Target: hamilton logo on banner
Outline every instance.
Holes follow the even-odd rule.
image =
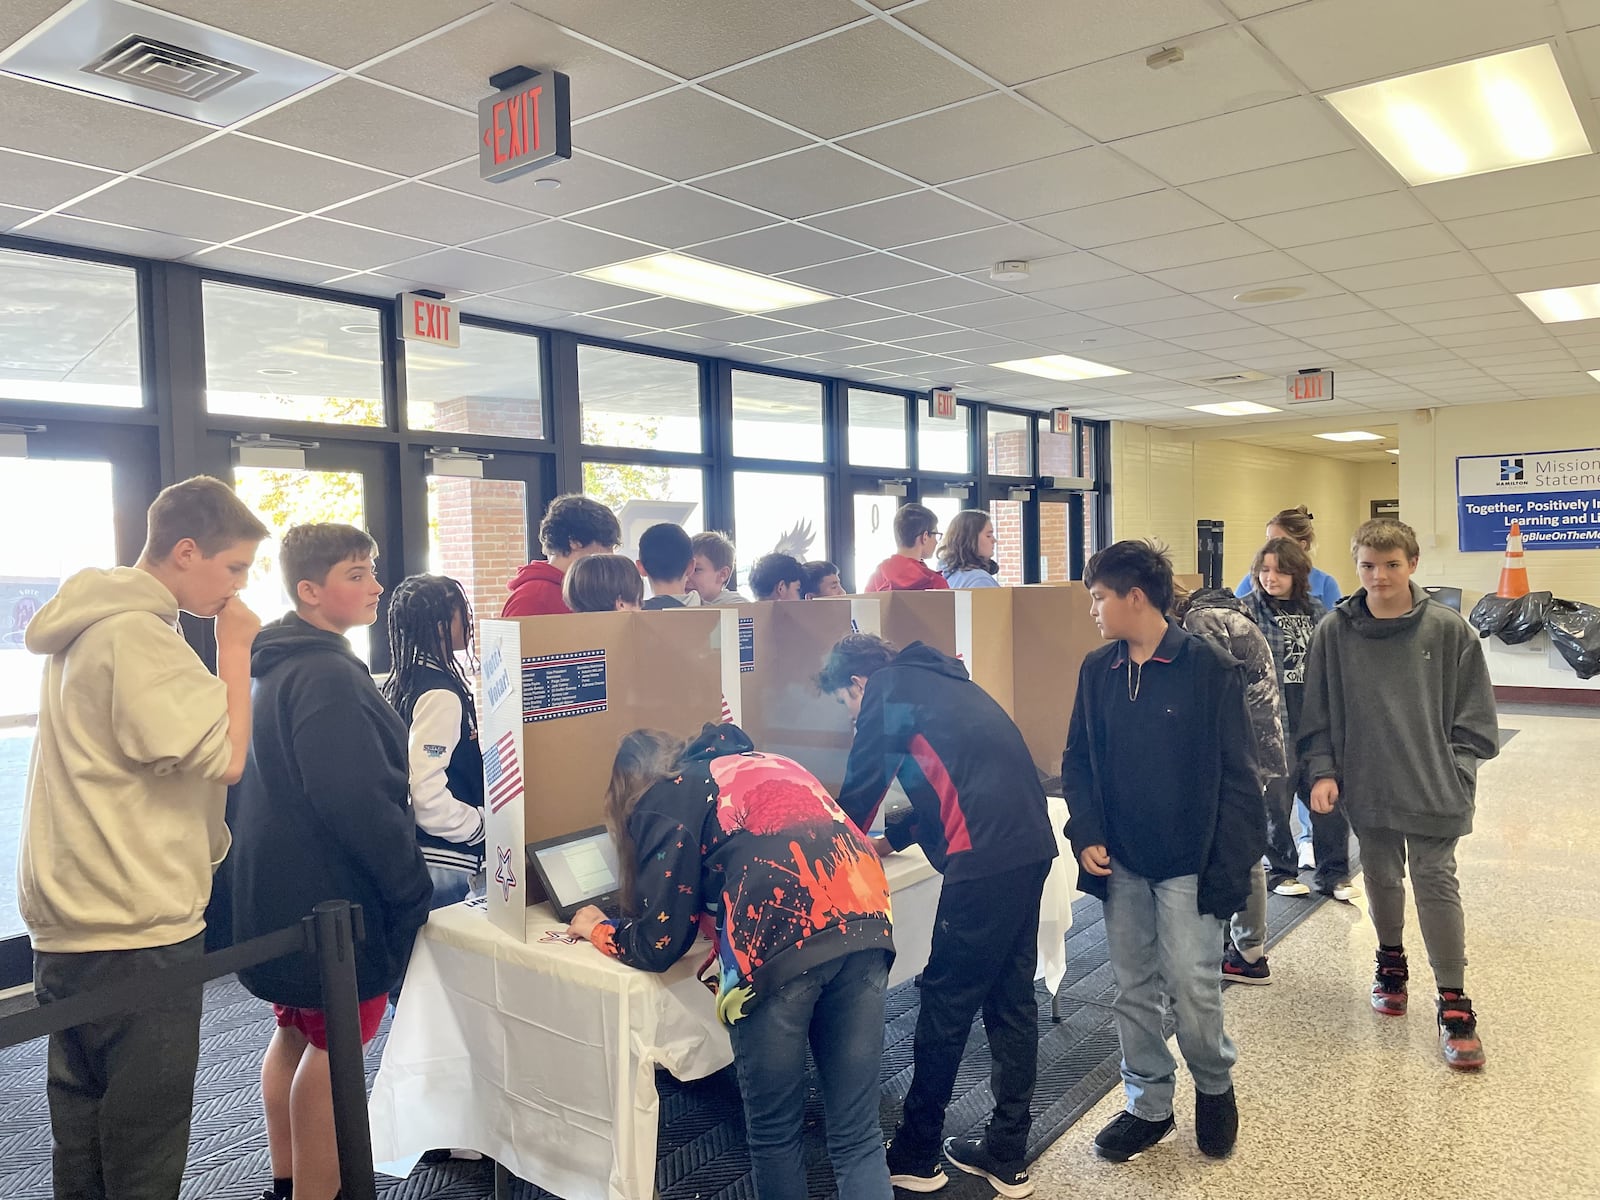
[[[512,891],[517,887],[518,882],[512,865],[514,852],[512,848],[497,847],[498,865],[493,881],[501,886],[504,901],[509,903]]]

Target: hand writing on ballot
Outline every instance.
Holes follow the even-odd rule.
[[[1087,873],[1097,876],[1107,876],[1111,874],[1110,858],[1107,848],[1103,845],[1095,845],[1084,848],[1080,856],[1080,863]]]
[[[1312,811],[1319,814],[1331,813],[1339,797],[1339,786],[1337,780],[1331,777],[1318,780],[1314,783],[1308,803]]]
[[[578,910],[573,916],[566,933],[581,940],[588,940],[593,930],[607,919],[605,913],[596,906],[586,905]]]

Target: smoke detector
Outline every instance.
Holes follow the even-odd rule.
[[[1018,260],[1006,260],[995,263],[991,270],[990,277],[992,281],[1001,282],[1013,282],[1025,280],[1029,277],[1030,267],[1028,261]]]

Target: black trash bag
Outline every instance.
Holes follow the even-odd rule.
[[[1549,590],[1529,593],[1513,601],[1508,618],[1496,634],[1506,645],[1517,645],[1529,641],[1545,627],[1546,617],[1553,601],[1553,595]]]
[[[1586,680],[1600,674],[1600,608],[1580,602],[1555,601],[1546,620],[1552,643],[1580,678]]]
[[[1491,594],[1484,596],[1473,608],[1468,619],[1470,624],[1478,631],[1480,638],[1487,638],[1502,629],[1510,618],[1515,600]]]

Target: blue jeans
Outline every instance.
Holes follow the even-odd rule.
[[[802,1140],[807,1085],[806,1054],[808,1039],[819,1077],[826,1116],[829,1154],[840,1200],[893,1200],[879,1120],[881,1054],[885,1029],[884,1003],[889,957],[883,950],[861,950],[819,966],[792,979],[774,994],[765,997],[729,1028],[747,1127],[747,1141],[758,1200],[808,1200]]]
[[[1198,1091],[1216,1095],[1232,1088],[1231,1071],[1238,1052],[1224,1031],[1218,953],[1224,922],[1197,910],[1198,876],[1187,876],[1157,881],[1145,880],[1113,859],[1104,911],[1109,955],[1119,993],[1113,1007],[1123,1054],[1122,1071],[1128,1111],[1145,1120],[1160,1121],[1171,1116],[1176,1067],[1163,1031],[1164,1010],[1169,1001],[1176,1019],[1178,1043]]]
[[[430,905],[430,911],[458,903],[467,898],[473,873],[429,864],[428,869],[433,886],[433,895]]]

